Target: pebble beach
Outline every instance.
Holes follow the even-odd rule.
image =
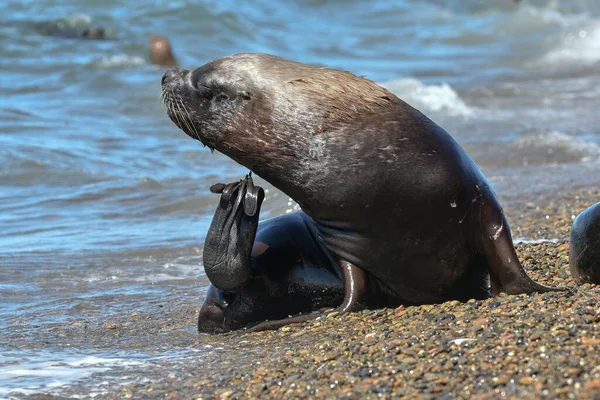
[[[566,288],[563,292],[515,296],[501,295],[490,299],[364,311],[342,315],[331,313],[320,320],[259,333],[232,332],[220,335],[197,334],[195,328],[198,307],[188,297],[175,296],[176,302],[158,298],[152,306],[106,319],[86,318],[74,320],[37,332],[39,346],[86,346],[138,351],[156,343],[171,349],[173,356],[137,372],[143,375],[144,380],[95,393],[94,398],[123,399],[193,398],[198,399],[293,398],[385,398],[486,399],[509,398],[531,399],[544,398],[587,399],[600,398],[600,311],[597,300],[600,288],[591,284],[578,285],[571,279],[568,267],[568,237],[572,218],[592,203],[600,193],[583,189],[553,198],[507,199],[505,208],[516,242],[516,249],[527,272],[539,283]],[[35,394],[31,397],[48,399],[86,396],[86,384],[76,384],[59,396]],[[186,358],[185,363],[177,362],[177,349],[213,349],[210,357]],[[537,240],[519,244],[519,236],[525,234]],[[10,342],[18,348],[20,338],[15,334]]]
[[[583,399],[600,398],[598,287],[573,283],[568,264],[570,226],[578,213],[600,200],[600,139],[598,112],[600,90],[600,3],[596,0],[418,0],[300,0],[292,2],[212,0],[111,0],[11,0],[4,5],[0,26],[0,369],[0,399],[107,399],[454,398]],[[209,283],[202,266],[203,244],[219,198],[208,190],[216,182],[233,182],[249,171],[188,137],[170,121],[161,98],[161,79],[167,67],[152,65],[148,47],[152,35],[167,36],[181,68],[196,68],[215,58],[242,52],[263,52],[306,63],[346,70],[373,80],[425,114],[454,137],[482,170],[503,206],[520,260],[531,278],[546,285],[566,288],[562,292],[366,311],[325,317],[308,323],[260,333],[197,334],[197,315]],[[257,176],[256,182],[266,189],[260,220],[300,210],[293,200]],[[102,27],[106,40],[88,40],[72,35],[56,35],[41,26],[80,33]]]

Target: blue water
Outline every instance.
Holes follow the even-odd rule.
[[[80,379],[89,379],[100,368],[105,382],[116,365],[129,364],[117,347],[52,351],[53,342],[43,350],[34,332],[94,316],[101,318],[147,306],[169,295],[199,303],[208,282],[201,268],[202,243],[217,200],[207,189],[214,183],[236,180],[248,171],[221,155],[212,153],[177,129],[167,117],[160,99],[160,80],[165,68],[149,65],[147,47],[150,34],[169,36],[181,66],[191,68],[218,57],[238,52],[266,52],[304,62],[345,69],[379,82],[435,120],[458,139],[485,172],[501,199],[510,200],[532,191],[552,193],[599,183],[600,135],[597,110],[600,99],[600,2],[593,0],[551,1],[469,0],[407,1],[300,0],[285,2],[82,0],[12,0],[4,3],[0,28],[0,353],[9,354],[0,359],[0,397],[22,393],[58,393]],[[60,21],[76,29],[94,26],[106,27],[110,41],[90,41],[48,36],[38,30],[39,23]],[[297,207],[287,197],[263,182],[268,191],[262,217],[282,214]],[[64,369],[90,366],[89,373],[61,374],[59,381],[35,370],[51,361]],[[143,363],[151,358],[143,353],[136,356]]]

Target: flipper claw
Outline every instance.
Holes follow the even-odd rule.
[[[244,208],[245,214],[249,216],[253,216],[256,214],[260,204],[264,199],[264,190],[259,186],[255,186],[251,176],[250,172],[246,177],[246,191],[244,201]]]

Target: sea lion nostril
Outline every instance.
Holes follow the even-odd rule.
[[[161,85],[165,85],[168,81],[172,80],[176,77],[181,77],[181,72],[180,74],[181,69],[177,68],[174,68],[167,70],[163,76],[161,81]]]

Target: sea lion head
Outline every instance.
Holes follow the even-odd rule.
[[[380,109],[400,100],[392,94],[371,81],[348,72],[304,64],[266,54],[248,53],[219,58],[193,70],[173,69],[166,72],[162,79],[162,93],[169,117],[181,129],[191,137],[239,162],[264,177],[268,172],[259,170],[288,164],[298,159],[314,156],[326,135],[334,135],[345,124],[356,121],[363,114],[374,115]]]
[[[166,37],[162,36],[155,35],[150,37],[149,43],[149,47],[150,57],[152,64],[158,65],[169,66],[176,66],[177,62],[173,55],[172,48],[169,41]]]

